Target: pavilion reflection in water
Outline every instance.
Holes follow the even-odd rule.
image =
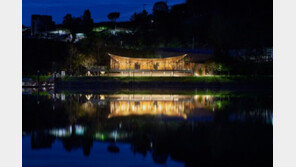
[[[109,110],[108,118],[130,116],[155,115],[163,116],[168,117],[179,117],[185,119],[192,116],[195,117],[203,117],[212,116],[214,111],[221,107],[218,104],[219,100],[216,96],[210,95],[187,95],[165,94],[83,94],[76,94],[71,98],[78,98],[77,101],[80,101],[77,109],[82,112],[91,114],[97,112],[97,105],[102,106],[108,106]],[[67,99],[64,94],[55,93],[48,97],[55,99],[59,99],[64,102]]]
[[[160,115],[170,117],[181,117],[187,120],[188,114],[200,115],[198,114],[205,115],[211,115],[210,110],[215,110],[215,105],[213,102],[213,97],[204,95],[194,95],[196,96],[188,95],[155,95],[157,94],[151,95],[137,95],[131,94],[133,95],[110,95],[102,96],[104,100],[107,99],[110,101],[110,113],[108,116],[108,118],[124,116],[141,115]]]

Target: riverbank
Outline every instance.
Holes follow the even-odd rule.
[[[273,84],[273,80],[272,76],[260,76],[255,77],[245,76],[206,76],[202,77],[67,77],[60,79],[55,82],[56,89],[61,90],[89,90],[100,89],[111,90],[130,89],[134,90],[141,89],[156,89],[160,90],[163,89],[170,90],[168,89],[187,90],[198,89],[239,90],[252,90],[256,89],[263,90],[272,90]]]

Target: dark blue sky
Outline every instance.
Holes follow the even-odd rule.
[[[22,0],[22,19],[23,25],[27,26],[31,26],[31,15],[34,14],[50,15],[53,17],[53,21],[57,24],[62,23],[63,17],[68,13],[72,14],[72,16],[82,16],[84,9],[89,9],[95,22],[106,21],[108,20],[107,15],[111,12],[119,12],[121,13],[120,17],[117,21],[122,21],[129,20],[130,16],[135,12],[139,12],[143,10],[143,4],[147,4],[145,8],[150,13],[152,9],[154,3],[161,0]],[[184,0],[168,0],[168,5],[178,4],[186,1]]]

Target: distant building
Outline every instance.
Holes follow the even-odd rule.
[[[22,25],[22,32],[29,30],[30,30],[30,28],[26,26]]]
[[[133,32],[131,30],[124,28],[118,28],[114,29],[110,29],[109,31],[112,35],[116,35],[120,33],[130,34]]]
[[[242,49],[230,50],[229,53],[230,56],[241,59],[245,61],[262,62],[269,62],[273,61],[273,48],[263,48],[255,49],[257,48],[254,48],[250,49]]]
[[[86,35],[83,33],[76,33],[76,37],[75,42],[77,42],[81,40],[86,38]],[[71,36],[72,38],[72,35]]]
[[[31,35],[36,36],[34,35],[39,35],[46,32],[54,30],[55,26],[55,24],[52,20],[52,16],[44,15],[32,15],[31,18]]]
[[[22,33],[23,37],[26,36],[24,37],[29,36],[31,35],[31,28],[29,27],[25,27],[27,26],[22,25]]]

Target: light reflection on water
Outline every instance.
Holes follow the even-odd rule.
[[[195,166],[199,164],[209,164],[213,166],[220,164],[228,165],[235,164],[243,164],[252,165],[263,162],[272,162],[272,117],[272,97],[259,96],[243,97],[218,96],[213,94],[97,94],[41,92],[27,91],[23,96],[23,137],[30,137],[30,140],[23,140],[23,145],[31,144],[31,148],[23,149],[23,166],[31,166],[38,161],[42,165],[41,159],[45,159],[55,166],[59,165],[57,160],[61,156],[71,158],[70,152],[81,148],[84,156],[91,158],[95,153],[97,149],[102,147],[109,152],[122,156],[123,152],[132,152],[135,156],[125,157],[136,163],[142,158],[135,155],[152,156],[144,161],[141,166],[152,166],[159,164],[182,166]],[[92,159],[91,165],[98,165],[112,155],[105,155],[108,157]],[[87,159],[80,159],[79,165],[87,165]],[[61,143],[65,149],[58,149],[54,143]],[[52,148],[42,157],[44,148]],[[114,166],[113,163],[106,161],[104,166]],[[67,161],[64,165],[73,166],[77,165]],[[120,166],[129,166],[128,160],[126,164],[114,163]],[[41,152],[39,156],[33,157],[34,152]],[[238,162],[232,162],[234,157]],[[258,160],[259,155],[264,157]],[[77,159],[79,159],[79,155],[75,155]],[[52,157],[49,161],[47,156]],[[99,151],[97,155],[103,153]]]
[[[137,115],[159,115],[171,117],[178,117],[186,119],[188,115],[195,110],[200,109],[199,113],[203,111],[201,109],[216,108],[215,104],[211,102],[213,102],[213,96],[207,96],[197,95],[193,96],[187,95],[111,95],[106,97],[110,102],[110,113],[107,118],[115,117]],[[203,112],[203,115],[211,115],[211,112]]]

